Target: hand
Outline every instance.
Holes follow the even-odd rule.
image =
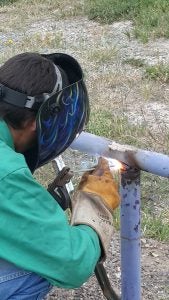
[[[106,159],[100,158],[97,166],[94,171],[87,172],[83,175],[79,184],[78,190],[97,195],[101,198],[104,203],[110,210],[114,210],[118,206],[120,201],[117,184],[116,183],[113,178],[111,171],[110,171],[108,163]]]
[[[118,189],[109,168],[108,163],[104,158],[100,158],[97,166],[94,171],[84,173],[80,182],[77,192],[74,197],[74,202],[71,221],[71,225],[76,225],[85,224],[93,228],[99,236],[102,250],[100,259],[104,261],[106,258],[107,253],[113,233],[113,221],[112,212],[119,204],[119,198]]]

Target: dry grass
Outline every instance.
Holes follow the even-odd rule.
[[[56,26],[50,26],[50,20],[53,22],[66,18],[70,19],[75,16],[79,16],[83,15],[84,8],[83,5],[83,1],[74,0],[73,3],[67,0],[59,1],[58,0],[54,1],[34,0],[30,1],[26,0],[22,1],[22,0],[9,5],[5,5],[0,8],[0,15],[1,19],[0,28],[0,32],[4,35],[9,36],[10,39],[0,40],[0,48],[5,46],[5,51],[1,52],[0,60],[0,64],[2,63],[10,57],[21,52],[31,51],[44,52],[48,51],[48,49],[58,49],[62,48],[62,34],[58,32]],[[45,28],[41,29],[39,24],[42,20],[46,21]],[[34,31],[29,33],[30,25],[34,24]],[[49,24],[50,28],[47,28]],[[12,37],[14,34],[14,38]]]
[[[89,61],[93,62],[94,60],[95,64],[102,64],[107,63],[111,64],[117,57],[118,53],[118,49],[115,47],[104,48],[106,47],[98,49],[93,49],[88,53],[88,57]]]
[[[41,19],[45,19],[49,20],[50,19],[57,20],[65,18],[70,18],[75,16],[79,16],[84,14],[84,4],[82,0],[77,0],[71,1],[65,0],[61,1],[57,0],[20,0],[13,4],[0,7],[0,14],[1,18],[0,31],[10,32],[13,27],[18,30],[23,29],[23,27],[27,26],[33,22],[37,22],[41,20]],[[5,21],[5,26],[3,25]]]
[[[3,46],[5,46],[6,50],[5,52],[1,53],[0,60],[0,64],[12,56],[22,52],[44,52],[48,51],[49,47],[51,49],[58,49],[62,47],[62,35],[59,33],[48,32],[46,33],[42,31],[41,33],[34,33],[28,36],[26,34],[21,38],[17,41],[13,40],[14,39],[9,39],[3,43]]]

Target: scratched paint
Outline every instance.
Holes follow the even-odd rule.
[[[126,172],[122,172],[121,177],[121,213],[120,211],[121,219],[121,273],[122,278],[121,280],[122,300],[141,300],[141,278],[140,255],[140,238],[141,234],[140,225],[140,173],[137,169],[135,176],[133,170],[130,174],[131,168]]]

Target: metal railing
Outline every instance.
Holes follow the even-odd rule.
[[[116,159],[125,164],[126,168],[121,174],[121,183],[120,187],[121,199],[120,220],[121,242],[121,300],[141,300],[141,265],[140,261],[141,253],[141,243],[140,245],[141,233],[140,206],[141,205],[140,190],[140,170],[144,171],[164,177],[169,177],[169,157],[163,154],[144,150],[141,150],[131,146],[118,144],[108,139],[84,132],[72,143],[71,148],[75,150],[93,155]]]

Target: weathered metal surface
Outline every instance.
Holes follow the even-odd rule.
[[[121,173],[121,186],[120,190],[121,196],[121,211],[120,209],[121,226],[121,272],[122,300],[141,300],[141,277],[140,254],[141,250],[140,241],[141,236],[140,221],[140,201],[141,203],[140,194],[140,174],[139,170],[134,170],[130,169]]]
[[[121,145],[108,139],[85,132],[82,132],[78,138],[71,144],[71,148],[83,152],[93,155],[102,156],[116,159],[132,167],[137,168],[150,173],[169,178],[169,156],[160,153],[144,150],[138,149],[134,147],[127,145]]]

